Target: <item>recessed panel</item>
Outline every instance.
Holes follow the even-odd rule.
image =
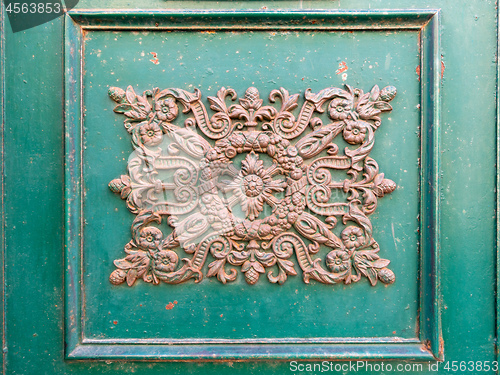
[[[213,341],[234,342],[255,341],[288,342],[392,339],[417,340],[419,295],[418,268],[419,250],[420,64],[418,32],[413,30],[375,31],[175,31],[87,30],[83,42],[83,157],[82,334],[85,339],[107,342],[157,340],[167,342]],[[191,277],[179,270],[198,254],[205,240],[206,256]],[[188,178],[189,170],[197,176],[192,184],[176,185],[174,179]],[[207,130],[203,131],[194,113],[204,108]],[[192,151],[182,140],[189,138],[201,147]],[[183,103],[189,95],[198,96],[188,109]],[[182,190],[195,192],[192,198],[182,198]],[[145,113],[130,114],[140,103]],[[230,220],[218,216],[222,206]],[[200,233],[189,233],[191,223]],[[233,256],[223,255],[230,245]],[[228,122],[232,128],[218,132]],[[219,240],[206,240],[213,233]],[[163,219],[160,224],[147,216]],[[313,171],[313,163],[323,163]]]

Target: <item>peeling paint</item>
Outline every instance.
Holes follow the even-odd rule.
[[[172,302],[169,302],[165,307],[166,310],[172,310],[178,302],[176,300]]]
[[[157,53],[155,52],[150,52],[151,55],[153,55],[153,59],[149,60],[152,62],[156,65],[160,64],[159,63],[159,59],[157,57]]]
[[[348,70],[348,67],[346,62],[345,61],[341,61],[339,64],[339,69],[335,71],[337,75],[343,73]]]

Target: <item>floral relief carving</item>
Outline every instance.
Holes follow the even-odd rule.
[[[109,96],[117,103],[113,111],[125,116],[124,126],[131,136],[133,152],[128,162],[128,173],[111,181],[108,188],[125,200],[128,208],[136,217],[132,224],[132,239],[125,247],[125,257],[114,261],[116,268],[110,275],[111,283],[132,285],[139,279],[149,283],[180,283],[193,278],[197,283],[205,277],[215,277],[223,284],[236,280],[240,270],[248,284],[256,284],[265,273],[269,282],[282,284],[300,272],[304,282],[314,281],[330,284],[357,282],[365,276],[373,286],[379,281],[388,284],[395,282],[395,275],[388,267],[390,261],[380,257],[369,216],[376,210],[378,200],[396,189],[395,183],[379,172],[378,164],[369,155],[374,146],[375,133],[381,124],[381,113],[393,110],[389,103],[397,93],[391,85],[380,90],[376,85],[368,93],[348,86],[344,89],[331,87],[316,93],[306,90],[300,111],[298,94],[291,95],[283,88],[271,92],[266,106],[257,88],[250,87],[239,100],[235,90],[223,88],[208,99],[212,116],[207,110],[199,90],[189,92],[181,89],[149,90],[138,96],[130,85],[126,90],[114,87],[109,89]]]

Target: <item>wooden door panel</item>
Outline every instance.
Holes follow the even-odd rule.
[[[313,372],[294,369],[289,361],[332,364],[367,359],[394,365],[423,364],[412,373],[437,373],[429,366],[439,357],[438,373],[447,373],[452,361],[493,361],[497,359],[496,230],[497,128],[497,9],[492,2],[404,1],[294,2],[179,2],[148,0],[136,6],[122,1],[82,0],[68,17],[13,34],[2,6],[1,51],[2,184],[3,374],[197,373],[208,374]],[[289,274],[283,285],[269,282],[267,271],[278,273],[277,266],[266,266],[253,286],[247,282],[241,265],[225,265],[238,271],[236,281],[224,283],[206,274],[214,258],[209,254],[201,270],[203,280],[157,285],[136,279],[134,286],[110,284],[109,277],[116,269],[114,260],[123,258],[135,215],[127,209],[126,202],[108,188],[109,182],[127,173],[128,158],[133,151],[131,136],[123,126],[124,114],[112,112],[117,104],[107,93],[110,86],[126,89],[130,84],[137,94],[155,87],[199,91],[208,115],[213,115],[209,100],[222,86],[234,89],[240,102],[249,87],[257,87],[264,104],[280,109],[280,102],[270,103],[269,92],[282,87],[299,96],[298,107],[291,111],[297,117],[305,101],[306,88],[316,93],[328,87],[344,88],[344,83],[368,92],[376,85],[397,87],[397,96],[389,102],[393,110],[383,112],[370,157],[376,161],[382,174],[396,184],[396,190],[379,198],[376,210],[368,216],[382,258],[389,260],[396,282],[372,286],[365,275],[357,282],[326,285],[314,280],[304,283],[304,272],[295,253],[290,258],[297,275]],[[326,125],[332,122],[327,100],[318,116]],[[326,271],[328,246],[322,244],[317,255]],[[356,222],[341,223],[332,231],[340,240],[343,228]],[[338,134],[339,156],[350,145]],[[165,217],[158,226],[166,237],[170,232]],[[179,115],[174,124],[181,127],[191,113]],[[243,152],[233,159],[238,169],[246,156]],[[272,159],[257,151],[267,169]],[[337,170],[330,176],[344,180],[344,171]],[[377,373],[373,368],[360,367],[358,373]],[[348,199],[339,188],[335,200]],[[307,245],[313,243],[291,228]],[[180,258],[193,256],[177,249]],[[258,215],[273,213],[268,207]],[[212,146],[216,141],[202,135]],[[314,132],[309,126],[303,136]]]
[[[437,11],[378,13],[297,13],[266,15],[235,13],[193,14],[179,26],[180,14],[163,24],[148,16],[124,14],[109,21],[94,13],[73,13],[67,20],[68,101],[67,198],[69,221],[69,307],[72,312],[67,318],[71,358],[107,357],[138,357],[184,358],[195,357],[248,358],[256,356],[290,358],[299,355],[306,358],[345,357],[347,342],[351,357],[393,356],[431,358],[439,335],[438,318],[428,309],[436,302],[436,273],[419,284],[420,265],[435,270],[433,238],[436,230],[435,205],[436,170],[435,164],[438,101],[427,99],[436,93],[440,66],[435,58]],[[203,198],[192,196],[193,208],[167,188],[162,193],[167,203],[159,205],[155,191],[143,177],[147,164],[134,173],[139,157],[132,150],[146,138],[135,126],[147,127],[147,110],[155,117],[155,94],[138,97],[150,109],[130,115],[136,94],[148,90],[172,88],[170,96],[171,125],[164,125],[163,137],[182,149],[164,158],[164,163],[191,163],[202,175],[207,149],[199,155],[182,146],[169,129],[195,118],[197,136],[210,147],[231,136],[220,136],[207,126],[214,113],[217,91],[222,87],[232,88],[244,101],[252,85],[269,108],[268,94],[281,87],[299,98],[287,114],[297,117],[297,135],[289,135],[276,125],[272,133],[256,126],[255,131],[289,138],[309,165],[319,162],[351,163],[346,167],[330,168],[331,196],[323,208],[309,201],[306,212],[288,226],[296,245],[280,269],[268,255],[255,255],[262,270],[251,275],[239,250],[225,259],[209,253],[194,273],[177,262],[164,272],[154,270],[152,254],[139,244],[140,234],[122,251],[130,238],[130,226],[151,225],[142,202],[164,219],[155,231],[162,240],[174,235],[165,223],[171,215],[176,221],[205,220]],[[235,230],[249,230],[244,236],[226,235],[228,246],[248,246],[252,238],[262,252],[273,237],[248,226],[279,214],[269,205],[253,219],[237,205],[227,203]],[[360,141],[343,134],[334,139],[340,151],[315,153],[300,148],[301,143],[346,127],[344,120],[354,122],[361,124],[373,124]],[[190,238],[198,250],[185,253],[188,240],[168,249],[175,258],[201,259],[204,239],[197,235]],[[330,231],[326,225],[313,238],[299,228],[310,218],[346,221]],[[317,198],[305,176],[280,196],[284,203],[290,189],[297,189],[298,201]],[[355,115],[334,113],[357,87],[368,94],[357,93]],[[348,249],[347,230],[360,232],[367,245]],[[258,151],[267,168],[281,160],[261,145]],[[230,162],[232,167],[249,162],[250,149],[243,147]],[[214,261],[225,260],[224,279],[208,276]],[[377,280],[377,273],[392,275],[395,269],[397,282],[385,287]],[[128,191],[128,207],[108,190],[107,184],[112,181],[114,192]],[[383,94],[398,85],[402,94],[378,100],[378,83]],[[326,258],[345,253],[343,263],[334,270]],[[385,181],[387,197],[372,190],[385,176],[393,178]],[[343,148],[363,153],[359,159],[343,156]],[[201,99],[187,103],[183,115],[177,107],[200,92]],[[429,311],[428,323],[420,324],[418,310]],[[353,176],[359,188],[342,188]],[[163,173],[165,187],[178,177]],[[106,281],[114,269],[113,259],[118,268],[112,275],[117,287]],[[354,265],[348,279],[343,264]],[[255,125],[242,122],[233,132]],[[318,271],[307,274],[315,258]],[[205,185],[201,176],[194,195]],[[308,127],[321,120],[313,129],[300,128],[301,121]],[[355,219],[358,205],[366,213]],[[219,96],[219,107],[231,104]],[[247,128],[238,136],[253,137]],[[314,122],[303,113],[314,111]],[[306,249],[320,243],[319,252]],[[179,237],[190,233],[176,228]],[[310,262],[299,260],[307,252]],[[290,180],[291,171],[280,175]],[[421,143],[422,133],[431,137]],[[278,113],[279,105],[267,110]],[[292,24],[290,17],[303,19]],[[216,197],[227,192],[219,188]],[[181,276],[167,276],[175,270]],[[428,224],[422,231],[420,222]]]

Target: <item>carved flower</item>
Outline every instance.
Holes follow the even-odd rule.
[[[139,238],[138,243],[139,246],[145,249],[150,249],[152,250],[157,248],[163,236],[162,232],[158,228],[154,227],[146,227],[141,229]]]
[[[344,251],[338,250],[334,250],[327,254],[326,259],[326,265],[332,272],[337,273],[343,272],[349,269],[350,263],[350,257],[348,253]]]
[[[141,140],[144,145],[149,146],[155,146],[161,143],[162,139],[162,131],[158,124],[154,123],[149,123],[144,125],[140,128]]]
[[[362,126],[356,121],[349,121],[346,126],[343,132],[343,136],[346,141],[350,144],[359,144],[363,142],[365,138],[367,130],[366,127]]]
[[[246,195],[250,197],[255,197],[259,195],[262,191],[264,186],[263,184],[263,180],[258,176],[254,174],[245,177],[243,181],[245,192]]]
[[[272,198],[273,192],[278,192],[283,191],[283,180],[273,180],[272,178],[277,169],[273,167],[264,170],[263,164],[258,155],[252,151],[242,162],[242,168],[240,172],[224,189],[226,191],[232,191],[235,195],[230,198],[228,203],[231,207],[239,201],[247,218],[254,220],[262,211],[265,202],[269,202]]]
[[[353,226],[349,226],[343,230],[341,235],[342,241],[348,249],[354,248],[358,248],[363,244],[365,239],[363,232],[360,227]]]
[[[156,258],[154,262],[154,268],[159,271],[164,272],[172,272],[177,265],[178,261],[178,257],[176,253],[170,250],[162,250],[157,253]]]
[[[173,98],[166,98],[168,99],[157,101],[155,107],[156,113],[158,118],[162,121],[171,121],[175,119],[178,113],[178,108]]]
[[[353,109],[353,104],[349,99],[336,98],[330,102],[328,110],[329,110],[329,115],[331,119],[338,120],[343,120],[347,119],[350,115],[350,113]]]

